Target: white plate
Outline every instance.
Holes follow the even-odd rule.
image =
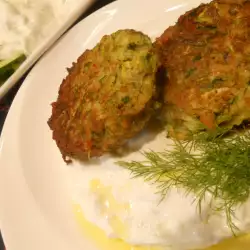
[[[7,93],[34,64],[48,49],[72,24],[76,21],[93,1],[94,0],[82,0],[78,2],[80,3],[75,4],[74,8],[72,12],[68,17],[69,18],[65,19],[61,26],[56,29],[55,32],[46,38],[43,43],[38,46],[28,57],[10,78],[6,81],[0,87],[0,99]]]
[[[58,250],[81,249],[96,250],[91,246],[87,247],[88,241],[79,234],[71,209],[70,194],[65,173],[66,166],[54,142],[51,138],[51,133],[47,125],[47,120],[51,113],[50,103],[56,99],[59,86],[66,73],[66,68],[87,48],[92,48],[103,35],[124,28],[133,28],[145,32],[153,38],[159,35],[170,25],[174,24],[178,17],[186,11],[200,4],[200,0],[159,0],[155,1],[135,0],[119,0],[98,11],[71,29],[37,64],[29,74],[14,101],[3,129],[1,144],[0,164],[1,168],[0,179],[0,226],[8,250]]]

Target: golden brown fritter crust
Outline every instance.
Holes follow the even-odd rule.
[[[167,82],[164,95],[165,103],[164,115],[166,120],[170,135],[180,138],[186,137],[189,132],[193,133],[205,129],[214,129],[219,126],[226,126],[230,127],[241,124],[243,120],[250,120],[250,93],[249,89],[250,79],[250,2],[241,0],[221,0],[219,1],[214,1],[208,4],[203,4],[181,16],[175,26],[169,27],[157,40],[155,44],[161,57],[161,60],[167,70]]]
[[[142,130],[151,116],[156,93],[155,76],[158,66],[157,56],[152,51],[152,44],[150,38],[140,32],[132,30],[121,30],[110,35],[104,36],[100,42],[92,50],[88,50],[83,53],[68,71],[68,74],[61,84],[57,101],[52,104],[52,115],[48,122],[49,126],[53,131],[53,138],[56,142],[65,160],[69,157],[81,159],[86,159],[93,156],[101,156],[103,153],[112,151],[124,144],[127,140],[135,135]]]

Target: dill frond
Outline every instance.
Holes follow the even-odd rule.
[[[229,138],[224,138],[221,136],[206,137],[202,139],[202,136],[208,135],[200,135],[194,141],[183,143],[179,141],[174,141],[173,149],[162,152],[147,151],[142,153],[146,159],[142,162],[135,161],[127,162],[122,161],[117,164],[131,171],[134,177],[142,177],[147,181],[154,182],[157,186],[158,190],[163,200],[169,190],[172,186],[185,188],[188,193],[195,193],[197,198],[196,201],[200,213],[202,209],[201,205],[206,193],[209,192],[212,196],[212,200],[220,200],[219,205],[212,208],[216,211],[224,211],[226,215],[228,224],[234,234],[237,228],[233,223],[234,211],[236,206],[240,205],[248,199],[250,194],[250,133],[248,132],[243,135],[237,134]],[[195,147],[195,151],[189,149]]]

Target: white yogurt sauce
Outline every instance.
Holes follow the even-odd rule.
[[[71,14],[73,9],[79,4],[79,0],[0,0],[0,60],[9,59],[15,54],[20,52],[29,55],[47,36],[51,35],[54,30],[60,26],[65,19]]]
[[[224,213],[212,212],[209,202],[209,194],[207,201],[203,203],[201,217],[194,201],[195,195],[191,194],[187,196],[184,190],[178,190],[173,187],[163,201],[159,203],[161,197],[156,192],[155,186],[144,182],[141,178],[131,179],[130,172],[119,167],[114,164],[115,159],[107,159],[103,158],[99,163],[84,167],[77,164],[71,167],[67,170],[71,183],[74,202],[82,207],[86,219],[104,230],[107,236],[113,238],[119,238],[133,245],[147,245],[164,246],[163,249],[179,250],[190,249],[202,249],[218,243],[223,240],[232,236],[232,232],[227,223],[226,217]],[[250,200],[236,210],[236,214],[237,220],[234,221],[242,233],[250,231]],[[145,148],[153,148],[157,150],[165,147],[162,142],[162,138],[160,134],[158,138]],[[129,156],[130,159],[138,160],[140,153],[136,153]]]

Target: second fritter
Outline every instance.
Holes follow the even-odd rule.
[[[242,0],[218,0],[207,4],[203,4],[181,16],[175,26],[169,27],[160,38],[157,39],[156,43],[162,62],[167,70],[167,81],[164,94],[165,108],[163,114],[170,135],[181,139],[202,130],[226,129],[230,129],[235,125],[239,125],[245,120],[250,121],[250,41],[250,2]]]
[[[154,109],[156,94],[156,88],[155,79],[158,66],[157,56],[153,52],[152,44],[150,38],[142,33],[132,30],[121,30],[109,35],[104,36],[98,44],[91,50],[85,51],[72,66],[67,77],[61,84],[57,101],[52,104],[52,115],[48,123],[53,132],[53,137],[63,156],[67,162],[71,158],[86,159],[93,156],[99,156],[106,152],[110,152],[115,150],[126,142],[126,140],[132,137],[142,130],[150,118]]]

